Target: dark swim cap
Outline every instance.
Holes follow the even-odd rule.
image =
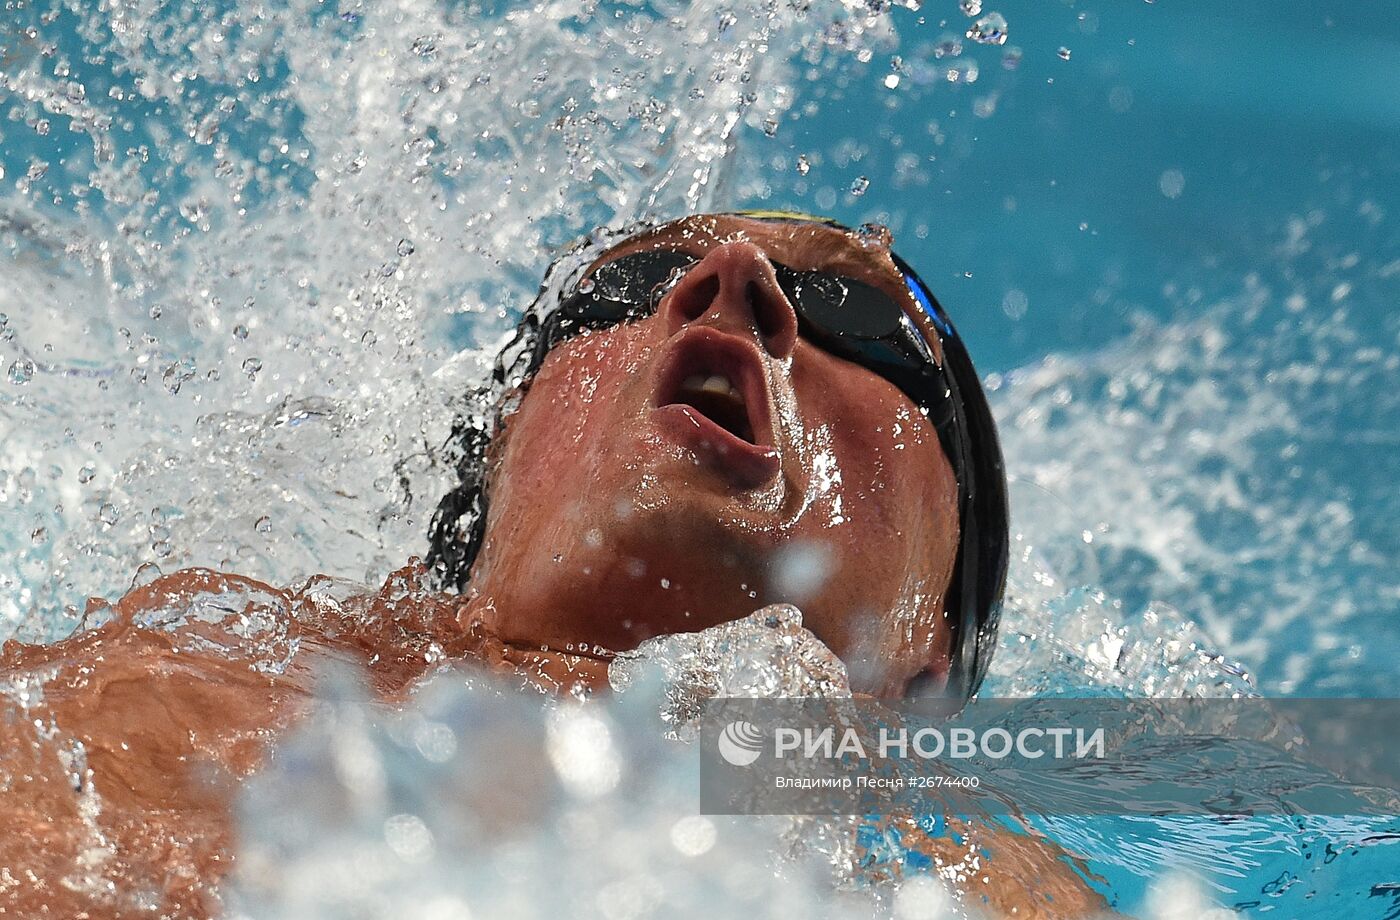
[[[941,366],[934,362],[952,408],[951,417],[935,427],[958,484],[959,546],[944,607],[952,632],[950,673],[944,695],[967,699],[974,694],[985,676],[995,645],[1009,556],[1009,513],[1004,466],[995,423],[970,357],[945,311],[911,267],[891,251],[892,258],[928,321],[920,326],[920,334],[937,336],[943,357]],[[479,389],[472,400],[478,410],[458,417],[449,443],[456,449],[459,485],[442,500],[431,525],[428,561],[445,586],[463,589],[485,534],[487,499],[485,491],[487,449],[502,416],[510,407],[503,402],[509,390],[527,385],[557,337],[550,321],[574,275],[598,253],[652,227],[648,225],[610,239],[596,239],[573,247],[547,271],[541,290],[497,360],[492,385]],[[780,211],[730,212],[731,215],[766,221],[815,223],[852,233],[847,227],[826,218]],[[910,695],[920,695],[918,683],[909,688]],[[917,394],[906,393],[918,404],[924,405]]]

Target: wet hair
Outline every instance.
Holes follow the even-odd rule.
[[[1009,509],[1003,460],[994,420],[971,359],[947,315],[914,270],[892,253],[896,265],[941,336],[944,374],[954,405],[954,424],[940,427],[939,440],[958,478],[960,531],[958,551],[943,607],[953,636],[947,687],[934,691],[919,677],[907,689],[908,695],[938,694],[968,699],[976,692],[986,674],[995,644],[1009,559]],[[548,268],[538,295],[495,360],[491,382],[468,395],[468,407],[454,423],[448,446],[460,481],[441,502],[430,524],[428,564],[442,588],[464,589],[484,540],[488,508],[489,448],[505,417],[514,410],[550,349],[572,333],[558,308],[560,298],[598,254],[652,224],[615,233],[602,231],[571,248]]]
[[[549,351],[571,331],[561,328],[562,318],[556,309],[562,293],[597,255],[643,228],[631,228],[619,232],[601,231],[569,248],[549,265],[536,297],[496,357],[489,382],[467,393],[464,410],[455,418],[444,453],[455,469],[459,483],[445,495],[431,519],[426,564],[438,588],[462,591],[469,581],[471,569],[483,544],[488,514],[489,449],[506,416],[516,408]]]

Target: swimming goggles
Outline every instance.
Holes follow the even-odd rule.
[[[937,428],[948,425],[954,417],[950,389],[932,350],[906,310],[879,289],[856,279],[825,272],[797,270],[771,261],[779,286],[796,312],[799,335],[830,353],[876,372],[909,396]],[[602,264],[565,296],[542,330],[541,346],[547,351],[571,336],[642,318],[654,312],[661,298],[700,258],[678,250],[656,249],[629,253]]]

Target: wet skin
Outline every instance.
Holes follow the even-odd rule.
[[[424,589],[417,565],[394,574],[380,591],[349,595],[319,579],[286,591],[233,575],[191,569],[161,578],[112,604],[90,604],[107,622],[46,647],[7,642],[0,650],[0,677],[42,686],[42,693],[0,698],[0,912],[27,917],[150,916],[138,902],[160,904],[162,916],[207,917],[220,913],[215,886],[230,869],[235,851],[231,806],[239,781],[260,767],[279,735],[313,706],[316,679],[331,660],[363,668],[380,699],[396,705],[429,673],[463,661],[549,691],[606,686],[607,655],[656,634],[704,628],[780,600],[802,608],[806,624],[848,664],[856,691],[899,695],[914,674],[946,672],[948,635],[941,609],[957,542],[956,485],[935,434],[905,397],[882,379],[804,342],[773,277],[770,258],[796,269],[825,268],[875,285],[916,310],[885,250],[860,247],[839,230],[704,217],[679,222],[608,255],[649,246],[683,247],[700,259],[650,318],[560,345],[549,356],[492,449],[488,530],[465,597]],[[1104,908],[1050,843],[968,827],[964,842],[922,836],[914,844],[941,863],[954,864],[976,849],[979,884],[1001,864],[1004,882],[974,886],[992,910],[1021,917],[1082,916]],[[255,668],[263,652],[229,649],[229,628],[194,619],[176,628],[146,625],[149,616],[209,603],[211,598],[232,616],[282,624],[281,643],[300,648],[280,673]],[[742,389],[753,440],[737,439],[679,397],[678,383],[709,363],[722,367]],[[99,796],[99,816],[85,819],[74,784]],[[86,757],[86,771],[75,775],[70,753],[77,743]]]
[[[808,627],[846,662],[856,691],[897,697],[921,671],[938,680],[946,676],[949,635],[942,607],[957,547],[956,483],[935,431],[912,402],[886,380],[799,337],[794,309],[778,285],[770,259],[796,269],[828,271],[874,284],[913,315],[919,310],[885,249],[833,228],[708,216],[681,221],[605,254],[595,265],[640,249],[678,249],[698,259],[646,319],[574,338],[551,351],[493,445],[487,537],[467,590],[476,627],[517,649],[606,655],[656,635],[703,629],[775,602],[795,603]],[[740,439],[721,428],[700,409],[677,401],[682,378],[724,375],[742,395],[751,433]]]

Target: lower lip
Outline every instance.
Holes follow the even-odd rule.
[[[669,404],[653,409],[659,427],[678,441],[694,450],[701,460],[727,476],[734,484],[747,489],[757,488],[769,484],[779,475],[780,463],[775,450],[750,443],[734,435],[691,406],[683,404]]]

